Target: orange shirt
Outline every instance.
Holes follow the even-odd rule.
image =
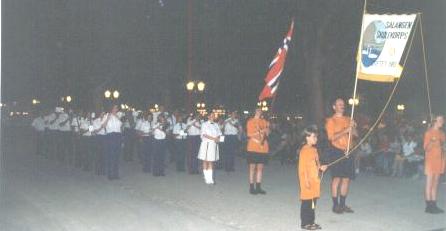
[[[445,159],[443,151],[443,145],[446,138],[444,133],[440,130],[432,129],[427,130],[424,136],[424,144],[423,146],[425,150],[425,174],[440,174],[444,173],[445,167]]]
[[[307,200],[321,197],[320,196],[320,188],[319,167],[319,158],[317,150],[315,147],[309,145],[305,145],[300,149],[298,168],[298,173],[300,188],[300,200]],[[308,188],[306,184],[307,180],[310,183]]]
[[[350,118],[345,116],[340,117],[334,116],[332,116],[326,120],[326,125],[325,125],[328,138],[332,145],[337,148],[341,150],[346,151],[347,150],[348,142],[348,133],[347,133],[340,137],[336,140],[333,140],[336,133],[340,132],[350,126]]]
[[[265,136],[263,142],[259,134],[260,129],[261,130],[267,130],[269,126],[269,124],[266,120],[259,118],[252,118],[248,120],[247,125],[247,132],[248,138],[247,147],[247,151],[252,152],[263,154],[265,154],[269,152],[269,146]]]

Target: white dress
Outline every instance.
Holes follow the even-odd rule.
[[[217,137],[222,135],[221,131],[217,123],[206,121],[206,122],[202,124],[201,131],[201,137],[202,141],[200,147],[198,155],[198,159],[205,161],[215,161],[219,160],[219,150],[218,143],[205,137],[204,138],[204,134],[214,137]]]

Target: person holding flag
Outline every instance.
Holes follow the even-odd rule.
[[[350,142],[348,138],[357,137],[356,123],[348,117],[344,116],[345,108],[345,103],[343,99],[339,98],[334,101],[332,106],[334,111],[334,115],[328,118],[325,125],[328,138],[330,145],[328,149],[327,158],[333,161],[341,160],[330,167],[332,177],[331,188],[333,207],[332,211],[337,214],[348,213],[353,213],[353,210],[345,204],[349,188],[350,180],[354,178],[354,161],[352,157],[344,158],[344,155],[348,155],[348,147]]]

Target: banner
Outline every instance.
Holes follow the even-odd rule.
[[[402,72],[402,67],[400,64],[401,58],[403,54],[412,29],[415,24],[416,14],[404,15],[387,15],[365,14],[363,20],[362,35],[362,43],[360,47],[360,54],[358,54],[358,59],[360,55],[358,79],[381,82],[392,82],[395,78],[399,78]]]

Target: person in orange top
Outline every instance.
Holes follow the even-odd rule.
[[[345,103],[343,99],[337,98],[332,106],[334,111],[334,115],[326,120],[326,125],[325,125],[328,138],[331,145],[328,149],[327,157],[332,161],[336,160],[347,154],[349,139],[357,136],[355,121],[351,121],[349,117],[344,116],[345,108]],[[347,213],[353,213],[353,210],[349,207],[345,203],[348,192],[350,180],[354,178],[354,159],[351,156],[338,162],[330,167],[330,171],[332,176],[331,189],[333,204],[333,212],[338,214]],[[338,201],[338,191],[340,191],[340,196]],[[353,146],[351,142],[349,146]]]
[[[425,191],[426,207],[425,212],[434,214],[439,213],[443,213],[444,211],[436,206],[436,202],[437,194],[437,190],[439,182],[440,175],[444,173],[445,169],[445,154],[443,149],[443,145],[445,141],[445,134],[441,129],[444,123],[444,116],[436,116],[433,122],[432,127],[427,130],[424,136],[424,145],[423,145],[425,152],[425,166],[426,184]]]
[[[254,195],[259,194],[267,194],[261,187],[262,178],[263,170],[264,165],[267,161],[269,149],[267,138],[269,134],[269,124],[266,120],[262,118],[262,112],[260,109],[256,109],[254,117],[247,121],[247,135],[248,139],[247,146],[247,159],[249,166],[249,181],[250,187],[249,192]]]
[[[315,205],[317,200],[320,196],[320,185],[319,170],[324,171],[327,169],[327,165],[320,165],[318,152],[315,146],[317,142],[317,127],[313,125],[305,129],[302,134],[302,139],[304,143],[300,150],[298,166],[298,175],[300,188],[301,210],[300,214],[301,220],[301,228],[307,230],[312,230],[321,229],[321,226],[315,223]]]

